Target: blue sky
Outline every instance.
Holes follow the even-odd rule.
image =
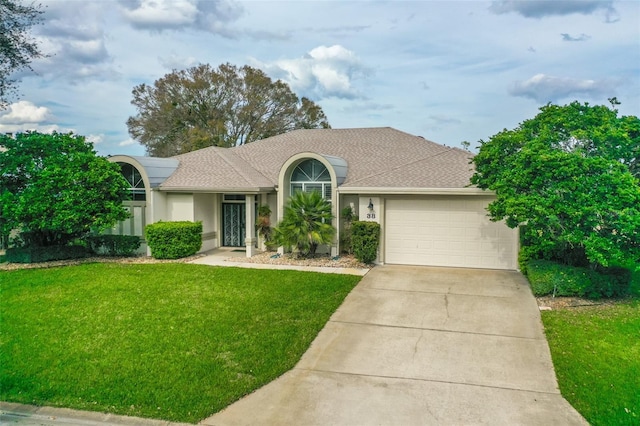
[[[44,0],[44,22],[33,31],[47,57],[32,63],[35,73],[21,72],[20,97],[0,114],[0,132],[15,132],[28,129],[70,131],[89,137],[100,155],[117,154],[144,155],[145,148],[129,137],[125,120],[136,112],[130,101],[132,88],[141,83],[150,84],[173,69],[183,69],[201,63],[251,65],[287,82],[299,96],[307,96],[322,106],[333,128],[390,126],[453,147],[466,140],[475,148],[477,142],[535,115],[539,107],[549,102],[564,104],[574,100],[605,105],[613,95],[622,103],[618,108],[621,114],[640,116],[640,1],[561,1],[249,1],[221,0]]]

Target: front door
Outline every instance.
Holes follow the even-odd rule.
[[[245,247],[246,223],[246,207],[244,203],[223,203],[223,246],[234,247]]]

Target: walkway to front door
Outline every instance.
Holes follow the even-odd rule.
[[[246,226],[246,207],[244,203],[222,203],[223,211],[223,246],[232,247],[243,247],[245,244]]]

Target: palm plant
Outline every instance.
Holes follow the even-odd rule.
[[[353,254],[352,239],[352,223],[356,218],[355,212],[351,206],[347,206],[341,210],[340,216],[344,227],[340,236],[341,250],[348,254]]]
[[[271,224],[270,220],[271,210],[268,205],[260,205],[258,208],[258,215],[256,221],[256,226],[258,234],[263,237],[264,243],[267,249],[272,249],[273,243],[272,239],[272,235],[273,229],[271,228]]]
[[[274,230],[274,239],[277,244],[288,248],[295,247],[300,255],[304,257],[314,257],[317,247],[322,244],[332,243],[336,230],[331,224],[333,217],[331,213],[331,203],[323,199],[319,191],[307,192],[298,191],[290,198],[284,212],[283,219]]]

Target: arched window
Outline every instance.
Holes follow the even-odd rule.
[[[143,236],[146,223],[146,193],[144,181],[141,174],[137,168],[128,163],[117,162],[121,169],[121,173],[129,184],[129,189],[131,196],[129,200],[123,202],[123,207],[130,213],[130,217],[114,225],[110,232],[111,234],[120,235],[128,235]]]
[[[291,176],[291,195],[298,191],[310,192],[315,191],[319,191],[326,200],[331,200],[331,177],[327,168],[319,161],[315,159],[308,159],[298,164],[294,169]]]
[[[122,174],[130,185],[131,197],[131,201],[146,201],[146,192],[143,179],[139,171],[135,167],[130,164],[126,163],[117,163],[120,165]]]

